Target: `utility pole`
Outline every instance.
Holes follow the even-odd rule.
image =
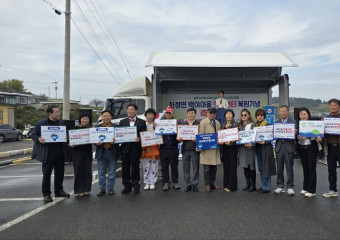
[[[70,27],[71,7],[70,0],[66,0],[65,22],[65,42],[64,63],[64,76],[63,107],[63,113],[62,115],[63,119],[68,120],[70,119],[70,112],[69,114],[70,108]]]

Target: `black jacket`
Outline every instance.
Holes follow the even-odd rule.
[[[129,143],[122,143],[120,149],[121,153],[124,154],[128,153],[130,151],[134,152],[137,154],[141,154],[142,151],[141,144],[140,142],[131,142]],[[146,121],[137,117],[135,123],[134,127],[135,125],[137,128],[137,136],[140,137],[140,134],[138,134],[142,131],[146,131],[147,130],[146,125]],[[121,120],[119,124],[119,127],[129,127],[130,125],[129,118],[125,118]]]

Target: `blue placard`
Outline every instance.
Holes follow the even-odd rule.
[[[266,121],[271,125],[273,125],[274,121],[274,116],[266,116]]]
[[[274,106],[265,106],[265,111],[267,116],[274,116],[275,114],[275,110]]]
[[[200,134],[196,135],[196,148],[199,150],[213,149],[217,149],[218,147],[217,138],[217,134],[215,133],[209,133],[207,134]]]

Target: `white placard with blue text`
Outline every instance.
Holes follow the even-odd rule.
[[[323,138],[324,136],[324,121],[300,121],[299,124],[299,135],[302,137],[317,137],[319,136]]]
[[[104,142],[102,143],[108,142],[112,142],[114,137],[114,128],[112,127],[97,127],[95,128],[90,128],[90,142],[93,143]]]
[[[243,131],[239,131],[239,141],[236,142],[237,145],[240,145],[250,143],[252,144],[255,143],[256,131],[255,127],[254,129],[250,130]]]
[[[334,118],[328,117],[330,118],[324,118],[325,129],[325,133],[328,134],[340,135],[340,118]]]
[[[256,131],[256,135],[255,142],[266,141],[273,141],[273,125],[269,125],[271,126],[267,126],[255,127]]]
[[[295,124],[293,123],[274,123],[274,139],[290,139],[294,140],[295,138]]]
[[[46,143],[61,142],[66,142],[66,126],[41,126],[41,136],[45,141]]]
[[[176,135],[177,133],[177,120],[175,119],[170,119],[168,120],[159,120],[155,128],[155,134],[158,135]]]

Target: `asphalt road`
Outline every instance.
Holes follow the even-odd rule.
[[[22,139],[21,141],[11,140],[4,142],[0,144],[0,152],[3,152],[16,150],[29,148],[33,148],[33,143],[32,139],[28,138],[29,139]]]
[[[302,168],[299,160],[295,160],[295,185],[296,196],[291,197],[286,194],[278,195],[271,193],[262,195],[255,192],[251,193],[240,191],[228,193],[220,190],[207,193],[203,192],[203,184],[200,184],[200,192],[196,193],[173,189],[164,193],[159,182],[154,191],[143,191],[137,195],[133,194],[121,195],[122,186],[121,178],[116,178],[115,195],[98,198],[94,194],[98,192],[98,182],[94,182],[91,196],[82,199],[72,195],[70,199],[58,199],[58,203],[43,205],[40,191],[41,183],[41,165],[33,160],[15,166],[0,167],[0,239],[227,239],[334,239],[340,235],[340,200],[336,198],[324,199],[321,194],[328,190],[327,169],[326,165],[318,164],[318,174],[317,197],[309,199],[299,194],[302,186]],[[73,184],[73,171],[71,165],[65,165],[66,170],[65,175],[64,187],[67,192],[71,192]],[[239,188],[243,187],[245,181],[240,167],[238,171]],[[5,229],[4,226],[14,220],[18,221],[26,217],[32,210],[31,216]],[[221,165],[218,169],[217,183],[222,185],[222,170]],[[184,187],[182,170],[180,161],[180,182]],[[200,182],[203,182],[202,168],[200,170]],[[275,188],[276,176],[273,180]],[[97,166],[94,162],[94,171]],[[27,200],[17,199],[13,198],[22,198]]]

